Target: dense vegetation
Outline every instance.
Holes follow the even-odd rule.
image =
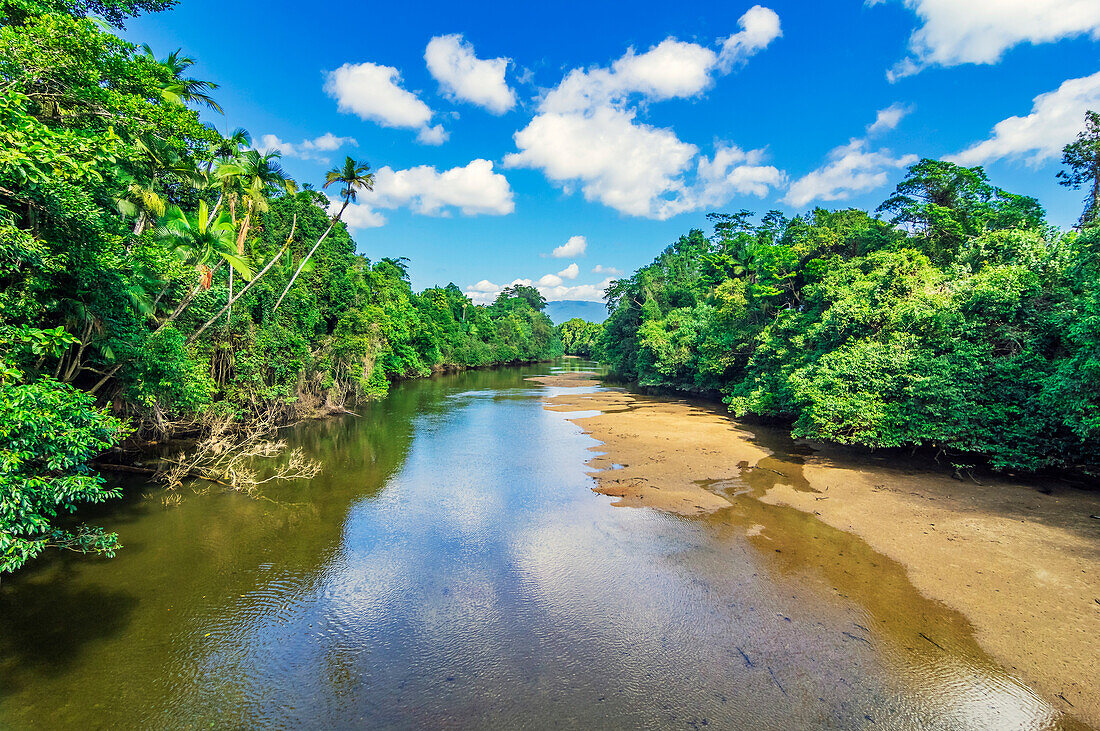
[[[599,338],[603,330],[602,324],[588,322],[579,318],[573,318],[559,325],[559,331],[565,354],[589,358],[596,356]]]
[[[192,60],[178,52],[160,58],[117,37],[92,15],[116,25],[139,12],[163,9],[167,0],[1,0],[0,19],[0,413],[0,572],[12,571],[50,545],[111,553],[118,540],[89,527],[64,528],[57,515],[116,495],[87,462],[131,433],[158,439],[183,429],[199,430],[208,418],[275,421],[340,408],[350,399],[382,395],[392,379],[429,375],[433,370],[542,359],[561,354],[561,345],[537,291],[522,286],[504,291],[492,306],[476,306],[454,285],[414,293],[402,259],[361,257],[340,218],[347,205],[373,184],[369,166],[349,160],[323,181],[344,201],[332,216],[327,195],[287,179],[274,154],[258,153],[242,129],[226,137],[201,121],[196,107],[218,111],[212,84],[186,76]]]
[[[1100,472],[1100,190],[1100,120],[1090,112],[1085,133],[1066,149],[1064,183],[1089,190],[1078,231],[1061,232],[1048,224],[1037,201],[993,187],[982,170],[927,159],[916,164],[875,216],[861,210],[817,210],[790,220],[774,210],[756,221],[749,212],[710,216],[716,225],[710,238],[695,229],[667,248],[654,262],[608,288],[609,316],[599,343],[600,354],[618,374],[644,385],[720,394],[733,412],[789,420],[797,436],[872,447],[922,446],[987,456],[994,468],[1030,471],[1050,467]]]

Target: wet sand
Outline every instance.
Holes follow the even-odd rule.
[[[927,466],[815,445],[767,443],[758,429],[743,428],[718,410],[682,401],[639,396],[609,388],[595,393],[568,393],[549,398],[547,408],[557,411],[600,411],[573,420],[601,443],[591,462],[598,492],[615,497],[614,505],[653,508],[731,525],[756,545],[783,556],[785,571],[811,571],[838,594],[856,593],[890,634],[918,637],[930,652],[961,647],[970,655],[987,655],[1068,715],[1100,728],[1100,519],[1100,495],[1055,484],[1032,485],[1001,480],[960,481]],[[594,386],[593,373],[553,375],[539,381],[553,387]],[[862,581],[852,578],[857,569],[868,573]],[[825,553],[837,561],[826,566]]]

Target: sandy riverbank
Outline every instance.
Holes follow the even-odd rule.
[[[641,397],[614,389],[590,394],[566,394],[550,399],[547,408],[558,411],[598,410],[601,414],[574,420],[602,444],[592,462],[598,491],[616,498],[615,505],[655,508],[728,524],[768,551],[783,555],[785,571],[814,573],[840,595],[857,595],[903,645],[908,634],[929,641],[928,651],[960,648],[971,655],[989,655],[1055,707],[1100,728],[1100,562],[1100,519],[1100,495],[1053,484],[1038,486],[1006,481],[961,482],[925,466],[897,464],[872,456],[795,444],[760,435],[763,430],[742,428],[717,410],[681,401]],[[591,386],[593,374],[565,374],[538,379],[549,386]],[[945,635],[931,637],[919,627],[935,627]],[[861,566],[847,565],[861,554]]]

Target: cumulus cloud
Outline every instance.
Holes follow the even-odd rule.
[[[606,274],[612,277],[622,276],[622,271],[614,267],[607,267],[597,264],[591,271],[598,274]]]
[[[722,70],[727,72],[737,63],[742,62],[767,46],[774,40],[782,35],[779,16],[771,9],[756,5],[749,9],[739,20],[739,26],[742,30],[723,40],[718,64]]]
[[[898,63],[888,74],[891,80],[914,74],[930,66],[953,66],[961,64],[989,64],[998,62],[1007,50],[1021,43],[1041,44],[1086,34],[1095,40],[1100,38],[1100,4],[1093,0],[930,0],[903,0],[905,6],[916,12],[921,24],[909,38],[910,55]],[[885,0],[868,0],[868,4],[874,5]]]
[[[581,256],[585,256],[587,245],[586,237],[580,235],[576,235],[570,237],[565,244],[558,246],[551,252],[551,256],[557,258],[567,258]]]
[[[417,213],[428,215],[446,215],[450,208],[456,208],[464,215],[505,215],[514,212],[513,192],[505,176],[494,171],[492,161],[476,159],[465,165],[440,172],[433,166],[424,165],[402,170],[394,170],[387,166],[375,172],[374,190],[360,194],[360,199],[366,204],[380,208],[392,208],[407,206]]]
[[[425,59],[430,73],[438,81],[443,92],[451,98],[468,102],[482,107],[495,114],[502,114],[514,107],[516,100],[514,92],[506,83],[505,72],[510,62],[509,58],[478,59],[472,45],[464,40],[460,33],[433,37],[426,46]]]
[[[357,64],[346,64],[328,74],[324,89],[328,95],[338,101],[338,111],[355,114],[365,121],[372,121],[387,127],[419,129],[418,139],[425,144],[440,144],[447,138],[442,126],[431,127],[430,123],[433,113],[432,109],[416,95],[402,87],[399,70],[393,67],[365,62]]]
[[[348,207],[343,218],[351,228],[366,228],[384,225],[385,217],[376,210],[405,207],[421,215],[446,216],[456,209],[463,215],[505,215],[514,212],[514,199],[513,192],[505,176],[493,170],[493,162],[477,158],[465,166],[452,168],[441,172],[434,167],[425,165],[401,170],[394,170],[387,166],[376,170],[373,190],[359,193],[359,202]],[[334,201],[333,205],[338,207],[342,202]]]
[[[637,121],[637,103],[695,97],[710,87],[715,77],[768,45],[779,33],[779,21],[774,12],[756,5],[740,19],[741,31],[722,41],[721,52],[670,37],[640,55],[631,48],[608,67],[572,70],[540,100],[538,113],[526,127],[513,135],[518,151],[505,156],[504,166],[540,169],[548,179],[567,189],[577,183],[587,200],[599,202],[628,215],[662,219],[701,206],[720,192],[761,191],[782,176],[775,168],[748,170],[698,158],[700,151],[695,145],[681,141],[673,130],[656,127]],[[689,184],[684,177],[700,165],[723,170],[723,179],[712,178]]]
[[[368,205],[353,203],[345,209],[341,220],[346,224],[348,228],[358,230],[381,227],[387,222],[384,215],[371,209]],[[330,198],[328,210],[331,215],[335,215],[343,205],[343,201]]]
[[[306,139],[296,144],[282,141],[279,137],[273,134],[263,134],[255,149],[262,153],[277,151],[285,157],[319,161],[326,164],[330,161],[328,157],[320,153],[333,151],[345,146],[358,146],[357,141],[351,137],[338,137],[329,132],[312,140]]]
[[[556,274],[562,278],[572,280],[576,279],[579,274],[579,266],[575,262]]]
[[[875,121],[868,126],[866,131],[868,136],[873,136],[887,132],[896,128],[900,121],[912,111],[912,107],[898,103],[896,103],[888,107],[877,112]]]
[[[631,94],[639,94],[652,101],[691,97],[710,86],[719,56],[708,48],[669,38],[639,56],[631,48],[609,68],[573,69],[558,86],[546,93],[540,104],[540,110],[547,113],[563,114],[584,111],[622,101]]]
[[[506,167],[540,168],[549,180],[561,184],[580,180],[585,200],[598,201],[623,213],[637,216],[658,217],[659,198],[666,193],[677,193],[683,188],[678,176],[688,167],[698,151],[694,145],[680,141],[673,131],[635,123],[635,111],[603,107],[586,114],[568,114],[546,113],[537,115],[526,128],[516,133],[514,139],[521,152],[508,154],[504,161]]]
[[[613,281],[610,277],[598,283],[592,284],[566,285],[562,284],[555,286],[538,286],[540,293],[549,301],[575,300],[603,302],[603,292]]]
[[[494,293],[498,292],[503,288],[498,285],[494,284],[488,280],[483,279],[475,284],[468,287],[467,290],[482,293],[494,292]]]
[[[1060,156],[1064,145],[1073,140],[1083,124],[1086,110],[1100,108],[1100,71],[1090,76],[1066,80],[1055,90],[1034,97],[1031,113],[1026,116],[1012,116],[997,123],[988,138],[947,159],[962,165],[983,164],[1007,157],[1024,157],[1029,164],[1035,165]]]
[[[761,164],[765,153],[762,149],[745,151],[735,145],[719,145],[712,158],[702,157],[697,164],[698,183],[685,197],[688,209],[721,204],[736,194],[764,197],[771,188],[782,186],[786,180],[786,175],[775,167]]]
[[[911,154],[895,156],[887,149],[870,149],[868,139],[853,138],[846,144],[835,148],[828,153],[825,164],[791,183],[783,202],[799,208],[813,201],[831,201],[845,199],[856,193],[865,192],[886,185],[891,172],[915,163],[918,157]],[[878,112],[875,122],[868,126],[868,133],[877,126],[881,131],[885,125],[896,124],[902,116],[895,116],[891,108]]]
[[[527,286],[533,286],[549,301],[575,300],[603,302],[603,293],[613,280],[609,277],[597,283],[567,285],[556,275],[548,274],[536,281],[528,278],[516,278],[506,285],[499,285],[484,279],[465,288],[465,293],[475,304],[489,304],[493,302],[505,286],[513,286],[519,284]]]

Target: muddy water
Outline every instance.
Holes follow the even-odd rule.
[[[0,586],[0,728],[490,727],[944,728],[1068,728],[1077,726],[981,652],[965,619],[914,591],[901,567],[809,514],[748,499],[707,516],[683,517],[653,510],[613,508],[608,497],[594,493],[585,463],[595,442],[562,414],[543,409],[547,388],[524,378],[585,364],[566,360],[558,364],[463,374],[404,385],[357,417],[301,425],[289,436],[327,467],[312,483],[267,493],[262,501],[224,494],[186,494],[180,505],[166,505],[157,489],[132,483],[127,500],[93,517],[120,534],[126,549],[110,562],[57,554]],[[776,473],[797,473],[798,449],[763,431],[774,454],[722,489],[762,491]]]

